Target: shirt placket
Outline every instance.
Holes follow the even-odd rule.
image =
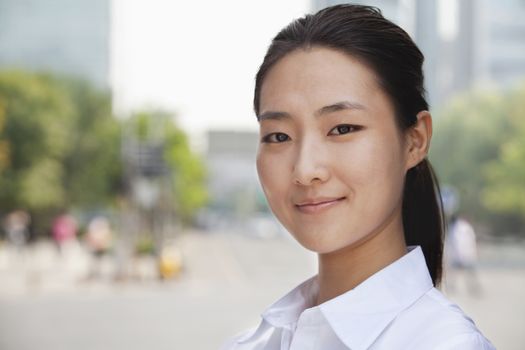
[[[293,337],[293,332],[291,329],[287,328],[283,328],[282,330],[281,341],[281,346],[280,350],[289,350],[290,348]]]
[[[320,325],[319,312],[317,309],[306,309],[301,315],[298,320],[296,328],[293,334],[289,348],[286,350],[315,350],[318,343],[318,337],[319,333],[317,331]]]

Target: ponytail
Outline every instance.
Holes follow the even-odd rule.
[[[440,285],[442,274],[443,240],[444,234],[444,218],[438,181],[436,176],[430,163],[426,158],[416,166],[408,171],[406,176],[403,199],[403,220],[405,239],[407,245],[417,245],[421,246],[431,277],[435,286]]]

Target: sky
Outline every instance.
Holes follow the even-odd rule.
[[[159,108],[174,112],[180,126],[190,133],[194,147],[205,147],[205,131],[218,129],[239,130],[257,130],[258,126],[252,108],[254,77],[270,42],[277,32],[292,20],[310,12],[310,0],[267,0],[263,1],[243,0],[216,1],[210,0],[192,1],[154,0],[112,0],[111,77],[115,109],[118,115],[125,116],[135,110],[146,108]],[[457,27],[455,15],[458,0],[439,0],[438,4],[440,33],[445,38],[454,36]]]
[[[256,130],[258,126],[252,108],[254,77],[269,44],[278,31],[292,20],[309,12],[310,0],[221,1],[114,0],[112,11],[112,44],[111,81],[114,91],[115,110],[123,116],[134,110],[150,107],[166,109],[175,112],[179,124],[191,134],[202,136],[206,130],[213,129]]]

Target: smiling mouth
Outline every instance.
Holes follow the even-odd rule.
[[[304,203],[295,205],[298,210],[302,213],[307,214],[314,214],[319,213],[335,206],[347,198],[345,197],[338,198],[330,199],[308,202]]]

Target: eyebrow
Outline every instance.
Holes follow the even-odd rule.
[[[335,112],[345,110],[362,110],[366,109],[363,105],[356,102],[345,101],[341,101],[321,108],[315,113],[316,117],[321,115]]]
[[[318,116],[344,110],[365,110],[366,108],[361,104],[354,102],[346,101],[343,101],[328,105],[321,108],[315,112],[315,116]],[[286,112],[274,111],[267,111],[256,117],[259,122],[263,120],[270,119],[274,119],[278,120],[280,119],[291,118],[290,114]]]
[[[269,112],[262,113],[262,114],[257,116],[257,119],[259,122],[263,120],[270,119],[278,120],[280,119],[289,118],[291,117],[289,113],[284,112],[272,111],[267,111]]]

